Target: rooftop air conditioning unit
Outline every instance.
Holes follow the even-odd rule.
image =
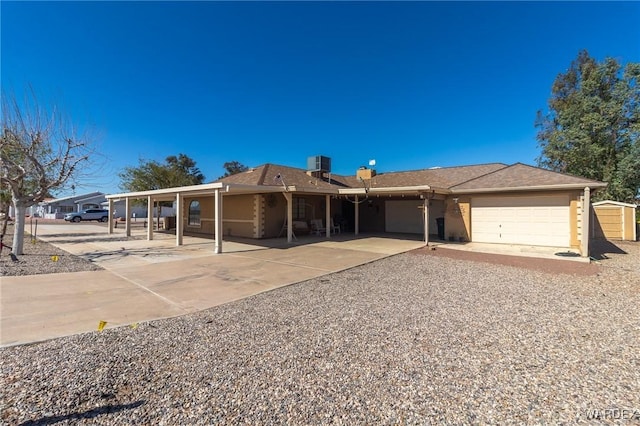
[[[314,156],[312,157],[308,157],[307,162],[307,170],[315,172],[324,172],[331,173],[331,160],[329,157],[321,156]]]

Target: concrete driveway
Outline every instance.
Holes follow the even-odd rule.
[[[90,259],[106,269],[102,271],[69,273],[2,278],[0,298],[1,314],[0,345],[5,346],[25,343],[96,330],[100,321],[107,321],[107,328],[187,314],[316,277],[346,269],[423,246],[422,241],[375,236],[338,235],[328,241],[322,237],[305,237],[290,245],[281,239],[260,241],[250,240],[224,241],[224,254],[213,255],[213,240],[185,236],[183,246],[175,247],[175,236],[156,233],[153,241],[146,241],[143,230],[135,230],[131,238],[126,238],[122,229],[108,236],[104,226],[85,224],[42,224],[38,229],[38,237],[74,254]]]

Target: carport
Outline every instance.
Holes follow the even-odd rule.
[[[418,214],[410,216],[417,219],[409,232],[423,234],[425,244],[429,243],[429,204],[436,198],[443,199],[447,190],[437,190],[427,185],[400,187],[374,188],[327,188],[319,189],[289,185],[251,185],[217,182],[209,184],[107,195],[109,213],[108,233],[113,234],[115,225],[114,210],[114,203],[121,200],[125,201],[125,236],[131,236],[131,200],[144,200],[147,204],[147,217],[153,217],[155,202],[173,202],[176,209],[176,246],[182,245],[185,228],[184,220],[185,198],[200,196],[214,198],[214,212],[212,236],[215,242],[214,253],[223,253],[223,245],[224,197],[243,194],[254,195],[281,194],[286,201],[286,216],[284,224],[286,230],[287,242],[291,243],[294,238],[293,201],[295,196],[310,196],[324,198],[324,223],[329,224],[332,219],[331,199],[344,200],[353,204],[354,235],[360,234],[360,219],[367,213],[361,211],[361,206],[381,200],[394,203],[395,208],[411,199],[411,209],[420,209]],[[405,217],[398,208],[390,210],[385,219],[385,232],[407,232],[401,225]],[[147,240],[153,240],[154,236],[153,226],[147,226]],[[261,213],[258,208],[253,214],[253,221],[258,221]],[[325,238],[331,238],[331,228],[325,225]],[[422,229],[417,229],[418,224]]]
[[[285,189],[280,187],[257,187],[252,185],[226,184],[219,182],[207,184],[163,189],[146,191],[107,195],[109,213],[108,234],[114,234],[114,202],[121,200],[125,200],[125,236],[131,236],[131,200],[145,200],[147,204],[147,217],[152,219],[154,211],[154,203],[163,201],[174,202],[176,213],[176,247],[183,244],[184,229],[183,212],[184,198],[188,196],[205,196],[214,198],[214,253],[222,253],[222,238],[223,198],[225,194],[260,193],[286,193]],[[149,225],[147,229],[147,240],[153,240],[153,226]],[[291,241],[291,225],[289,225],[288,236],[288,241]],[[288,208],[291,209],[290,198],[285,195],[288,203]]]

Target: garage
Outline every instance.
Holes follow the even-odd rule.
[[[555,195],[551,196],[491,197],[473,197],[471,205],[471,220],[472,242],[499,243],[562,247],[570,247],[570,204],[568,195]]]

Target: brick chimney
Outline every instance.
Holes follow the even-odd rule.
[[[357,171],[356,175],[358,179],[367,180],[371,180],[375,175],[376,177],[376,172],[374,169],[370,169],[364,166],[361,166]]]

